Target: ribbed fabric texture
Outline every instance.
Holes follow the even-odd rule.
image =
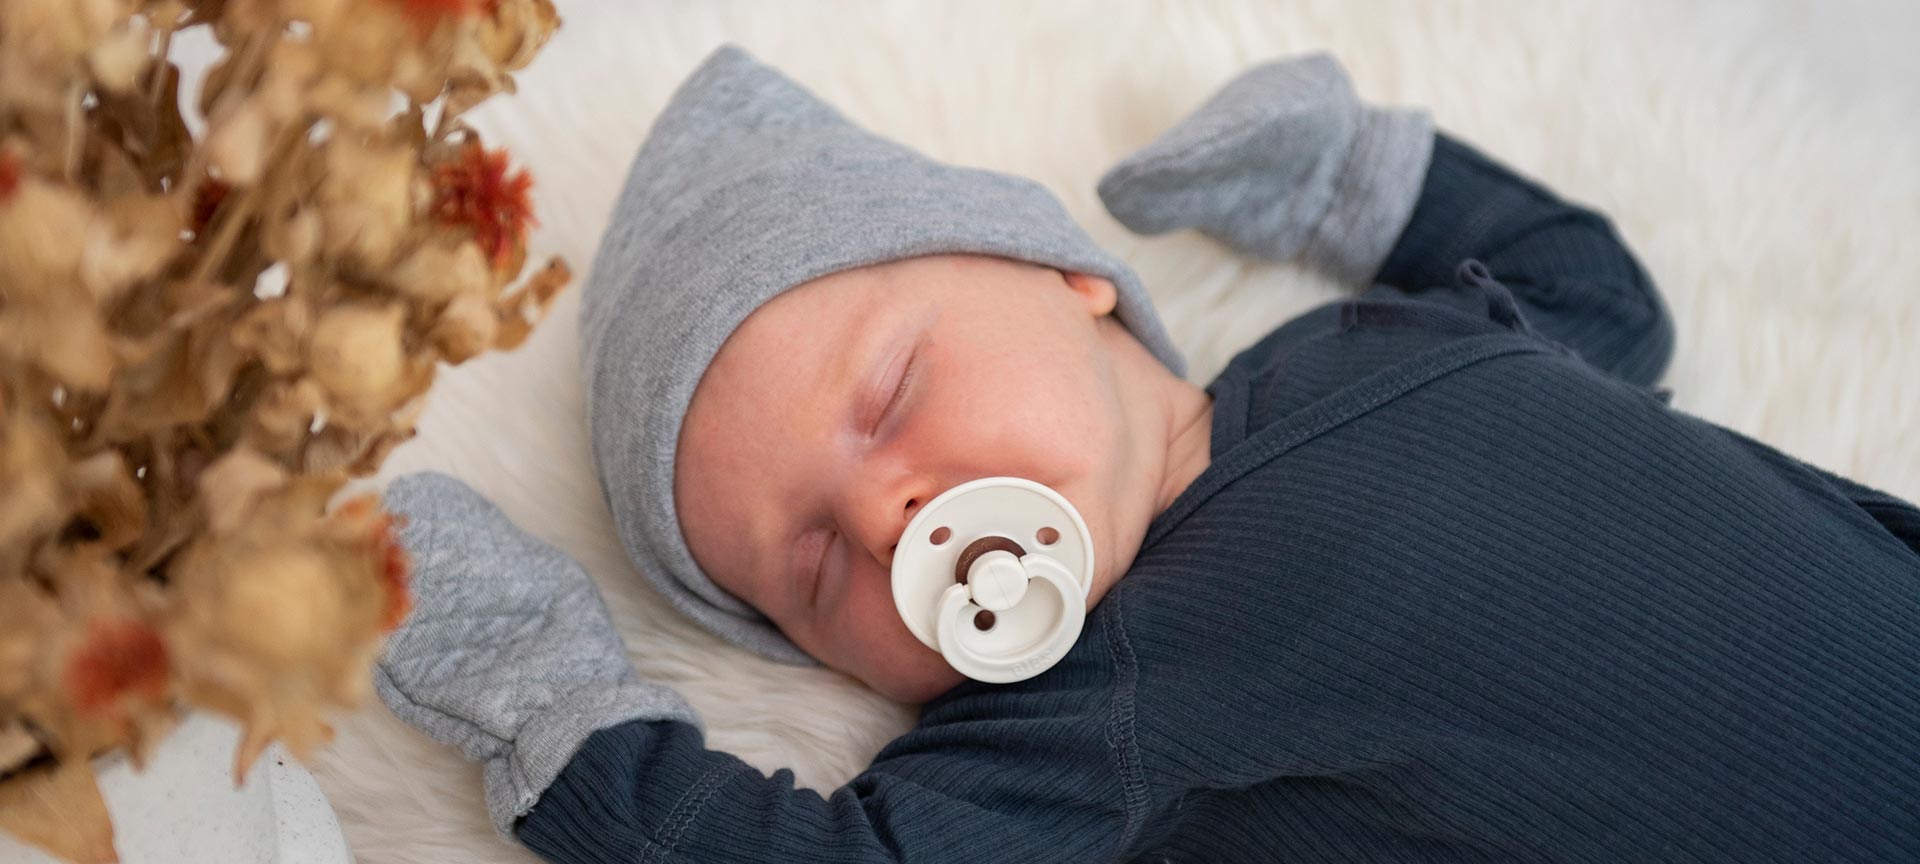
[[[1133,568],[1092,614],[1077,646],[1055,669],[1015,686],[962,685],[926,706],[921,721],[853,782],[824,798],[703,747],[697,729],[676,722],[632,723],[596,733],[519,827],[520,839],[555,862],[675,862],[1920,861],[1920,512],[1902,501],[1820,472],[1721,428],[1672,411],[1649,387],[1672,347],[1672,330],[1650,284],[1601,218],[1566,204],[1443,138],[1413,219],[1367,297],[1304,315],[1240,355],[1214,382],[1213,464],[1153,524]]]

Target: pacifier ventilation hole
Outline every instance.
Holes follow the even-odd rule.
[[[1051,546],[1058,542],[1061,533],[1055,528],[1050,526],[1039,529],[1036,533],[1036,540],[1043,546]]]
[[[988,610],[981,610],[974,616],[973,623],[977,630],[984,632],[991,630],[995,623],[995,616],[993,612]]]
[[[932,545],[937,546],[943,545],[951,538],[952,532],[950,528],[943,526],[934,530],[929,537],[929,541]]]

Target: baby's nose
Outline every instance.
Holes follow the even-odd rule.
[[[903,532],[923,504],[918,499],[910,498],[903,509],[903,516],[893,535],[897,537]],[[892,558],[898,547],[898,540],[888,545],[885,559],[880,562],[883,566],[890,568],[892,564]]]

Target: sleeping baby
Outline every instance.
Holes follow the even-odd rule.
[[[1197,229],[1252,257],[1322,267],[1359,293],[1288,322],[1240,353],[1205,389],[1192,385],[1139,280],[1032,181],[937,163],[855,127],[805,90],[735,48],[721,48],[679,88],[637,155],[585,290],[582,345],[595,464],[624,547],[673,607],[725,639],[782,662],[824,664],[923,709],[918,722],[845,786],[822,795],[706,747],[699,719],[677,693],[637,676],[585,572],[451,477],[408,475],[387,490],[415,565],[416,607],[377,668],[378,692],[400,717],[484,766],[487,803],[496,828],[554,862],[1635,861],[1884,861],[1920,859],[1920,509],[1672,409],[1653,386],[1672,352],[1673,328],[1654,285],[1602,216],[1563,200],[1434,128],[1425,113],[1363,106],[1334,60],[1311,56],[1252,69],[1100,181],[1106,207],[1136,232]]]

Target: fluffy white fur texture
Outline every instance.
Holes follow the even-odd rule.
[[[1239,70],[1269,58],[1321,48],[1337,53],[1369,100],[1430,106],[1440,123],[1565,193],[1611,214],[1671,300],[1681,341],[1668,381],[1680,408],[1758,437],[1798,456],[1908,497],[1920,496],[1920,129],[1920,65],[1898,35],[1920,32],[1920,6],[1807,2],[1354,2],[1347,0],[1156,2],[985,0],[892,4],[560,0],[565,27],[521,81],[521,95],[487,106],[477,123],[537,176],[538,245],[586,269],[631,155],[674,86],[716,44],[733,40],[805,83],[859,122],[938,158],[1028,175],[1049,184],[1094,236],[1138,268],[1204,384],[1235,352],[1290,316],[1342,291],[1309,273],[1248,262],[1197,236],[1133,237],[1103,212],[1092,189],[1099,172],[1183,116]],[[832,672],[778,667],[716,641],[675,616],[623,558],[591,468],[577,363],[576,288],[526,347],[443,375],[417,440],[393,454],[385,475],[434,467],[463,477],[529,530],[570,552],[598,578],[643,674],[680,688],[707,720],[711,744],[765,770],[792,767],[801,784],[829,791],[855,773],[915,715]],[[373,705],[345,720],[315,769],[361,862],[534,861],[487,828],[478,771]]]

